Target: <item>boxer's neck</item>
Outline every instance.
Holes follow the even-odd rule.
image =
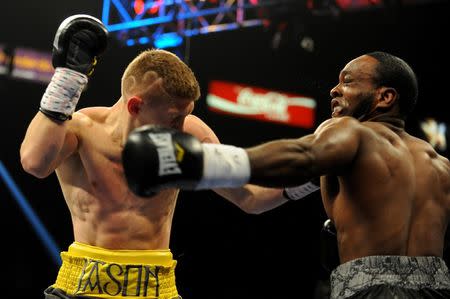
[[[385,124],[390,128],[395,131],[404,131],[405,127],[405,121],[399,117],[397,116],[386,114],[380,114],[367,119],[367,121],[376,122],[380,122]]]

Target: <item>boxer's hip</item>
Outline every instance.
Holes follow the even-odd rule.
[[[172,257],[170,250],[110,250],[74,242],[66,252],[61,253],[63,263],[60,269],[55,283],[52,287],[62,290],[69,295],[76,296],[83,296],[99,298],[151,298],[166,299],[179,298],[175,282],[175,270],[176,262]]]
[[[444,290],[450,290],[450,279],[447,266],[442,258],[427,256],[416,257],[398,256],[371,256],[353,260],[340,265],[331,273],[331,298],[348,298],[358,293],[372,288],[375,286],[392,286],[394,288],[413,290],[427,289]]]

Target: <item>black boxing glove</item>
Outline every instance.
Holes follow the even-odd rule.
[[[135,130],[130,134],[122,153],[122,161],[127,182],[132,191],[139,196],[144,197],[149,197],[162,190],[173,187],[184,187],[192,190],[201,178],[203,165],[203,152],[201,144],[195,137],[173,129],[164,128],[148,125]]]
[[[81,14],[72,16],[64,20],[60,25],[56,33],[53,44],[52,57],[52,62],[54,67],[64,67],[89,76],[93,72],[98,56],[105,51],[107,44],[108,31],[101,21],[91,16]]]
[[[244,185],[250,177],[250,167],[248,157],[244,149],[228,145],[214,144],[202,144],[198,139],[191,135],[177,130],[148,125],[132,131],[128,137],[122,153],[122,161],[126,180],[130,189],[137,195],[143,197],[149,197],[162,190],[170,188],[180,188],[188,190],[210,189],[216,187],[235,187]]]
[[[40,111],[49,117],[56,120],[63,121],[71,118],[72,113],[74,112],[80,96],[88,81],[88,77],[92,74],[99,55],[106,49],[108,33],[106,28],[101,21],[91,16],[82,14],[72,16],[64,20],[60,25],[56,33],[53,44],[52,57],[52,62],[55,69],[55,73],[46,91],[41,100]]]

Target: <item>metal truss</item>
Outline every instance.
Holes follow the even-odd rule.
[[[129,46],[152,43],[159,48],[175,47],[182,43],[184,38],[196,35],[262,25],[265,21],[263,17],[267,8],[273,5],[280,4],[280,1],[260,0],[158,0],[151,1],[139,0],[104,0],[103,5],[102,20],[110,32],[114,33],[120,41]]]
[[[385,0],[350,0],[346,1],[336,0],[103,0],[102,20],[110,32],[114,34],[119,41],[129,46],[151,43],[158,48],[176,47],[180,45],[186,37],[203,34],[269,24],[272,18],[282,18],[288,15],[299,15],[308,10],[313,16],[327,14],[338,16],[344,11],[350,12],[363,9],[390,8],[389,1]],[[408,4],[416,4],[420,2],[440,2],[449,0],[399,0]]]

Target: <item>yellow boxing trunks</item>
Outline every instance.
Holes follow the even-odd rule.
[[[61,253],[63,263],[59,271],[56,282],[53,287],[65,291],[68,295],[101,298],[137,298],[168,299],[179,298],[175,282],[175,270],[176,262],[172,257],[170,250],[109,250],[76,242],[69,246],[68,251]]]

